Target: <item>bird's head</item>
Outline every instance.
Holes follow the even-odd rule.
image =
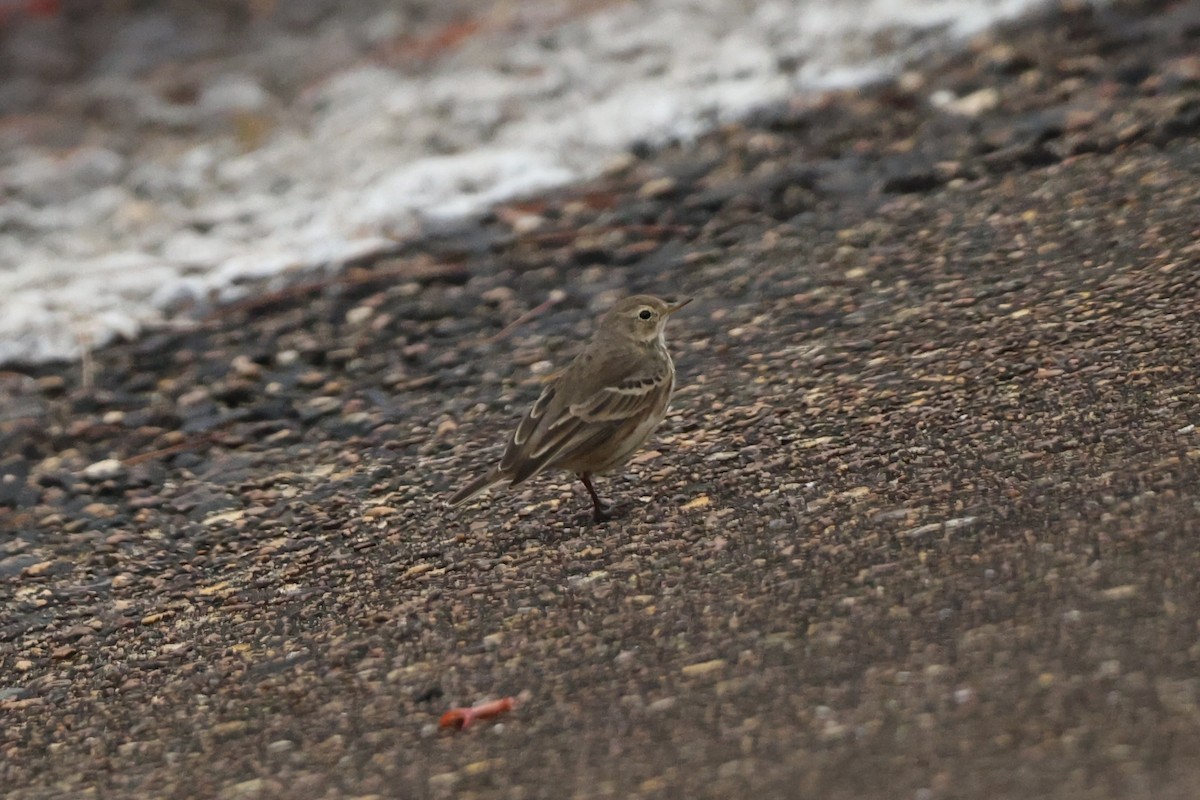
[[[606,315],[601,325],[602,330],[607,329],[626,336],[636,342],[648,344],[657,340],[661,342],[668,317],[691,302],[691,298],[683,298],[673,303],[648,295],[633,295],[618,302]]]

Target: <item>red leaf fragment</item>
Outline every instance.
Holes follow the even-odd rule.
[[[439,722],[439,728],[446,728],[465,729],[478,720],[489,719],[512,710],[517,705],[514,697],[506,697],[496,700],[487,702],[471,707],[460,707],[451,709],[442,715]]]

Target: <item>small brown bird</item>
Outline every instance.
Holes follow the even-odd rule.
[[[691,301],[689,297],[673,304],[652,296],[638,294],[619,301],[605,316],[586,348],[547,386],[513,433],[498,465],[453,493],[446,505],[458,506],[499,482],[517,485],[548,468],[560,468],[577,474],[592,499],[596,522],[610,519],[610,508],[597,496],[591,477],[623,465],[642,444],[665,416],[674,385],[675,368],[664,341],[664,330],[668,317]]]

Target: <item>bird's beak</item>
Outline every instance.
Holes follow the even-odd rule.
[[[688,297],[679,300],[665,310],[665,315],[670,315],[678,311],[691,302],[694,298]]]

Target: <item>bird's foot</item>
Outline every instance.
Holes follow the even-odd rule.
[[[615,505],[610,502],[604,502],[594,506],[593,513],[593,520],[598,524],[607,522],[613,519],[615,515]]]
[[[581,473],[578,476],[586,488],[593,503],[593,520],[597,523],[601,523],[609,521],[613,515],[613,504],[602,500],[595,490],[589,473]]]

